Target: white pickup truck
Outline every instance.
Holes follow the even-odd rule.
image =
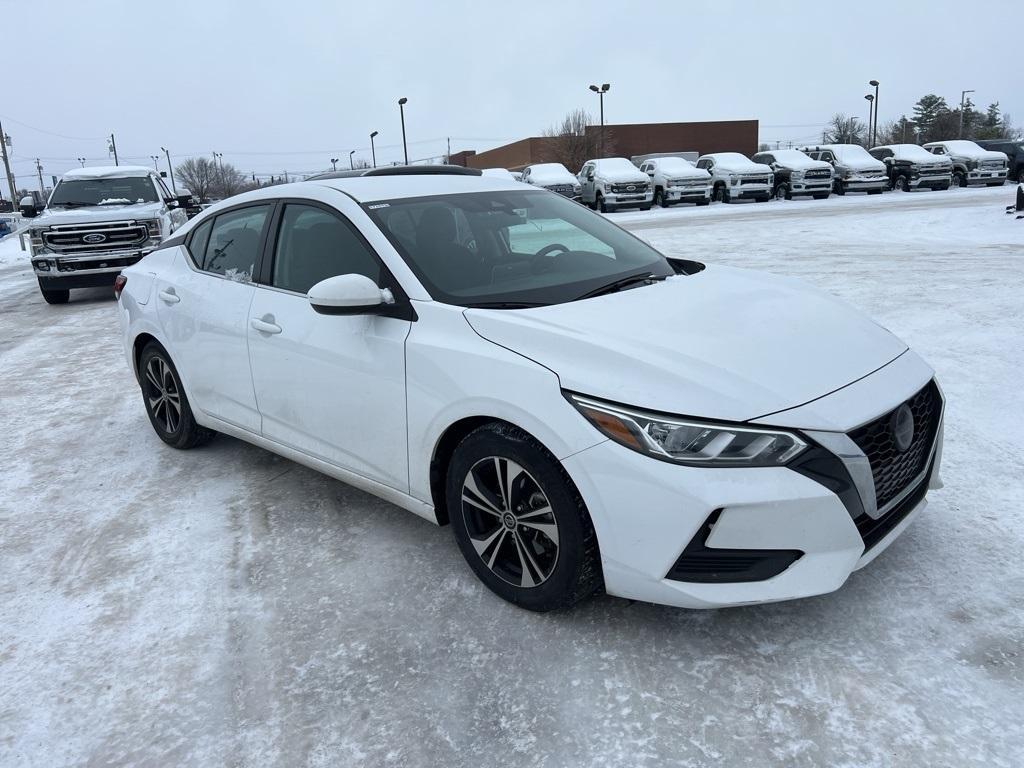
[[[581,187],[581,198],[583,203],[604,212],[630,207],[637,207],[643,210],[650,210],[653,198],[652,186],[649,177],[625,158],[620,157],[588,160],[583,166],[577,178]]]
[[[40,210],[32,199],[26,197],[21,203],[22,216],[30,220],[31,259],[43,298],[50,304],[62,304],[68,302],[71,289],[112,286],[120,270],[137,262],[187,221],[186,213],[155,171],[144,166],[114,166],[76,169],[65,174],[55,187],[44,209]]]
[[[754,162],[742,154],[734,152],[722,152],[702,155],[695,164],[697,168],[706,170],[713,178],[713,199],[723,202],[730,202],[741,199],[754,199],[758,202],[765,202],[771,199],[774,191],[774,174],[769,166]]]
[[[696,168],[693,163],[681,157],[668,156],[648,159],[639,164],[639,169],[649,175],[654,186],[654,203],[663,207],[682,202],[691,202],[702,207],[711,203],[712,178],[708,171]]]
[[[927,143],[923,145],[924,149],[938,156],[947,157],[953,164],[952,186],[964,187],[972,185],[1003,186],[1008,175],[1008,156],[1003,152],[988,150],[969,140],[948,140]]]

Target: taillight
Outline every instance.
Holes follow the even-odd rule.
[[[118,274],[114,282],[114,290],[115,298],[119,299],[124,288],[127,282],[127,277],[122,274]]]

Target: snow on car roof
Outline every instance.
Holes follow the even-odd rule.
[[[667,157],[651,158],[648,162],[654,162],[663,170],[695,170],[694,164],[684,158],[672,156]]]
[[[1002,153],[992,151],[983,148],[974,142],[969,140],[951,140],[926,143],[924,147],[943,146],[950,152],[964,157],[983,158]]]
[[[63,180],[84,179],[143,177],[149,176],[154,173],[153,169],[145,166],[96,166],[69,170],[62,175]]]
[[[936,161],[942,158],[940,156],[936,156],[929,152],[921,146],[914,144],[894,144],[877,147],[877,149],[887,149],[892,151],[895,157],[900,159],[915,160],[925,160]]]
[[[504,168],[495,167],[495,168],[482,169],[482,175],[486,176],[490,176],[498,178],[515,179],[512,173],[508,170]]]
[[[627,159],[622,157],[614,157],[610,158],[603,158],[587,161],[596,163],[597,167],[603,171],[624,171],[639,172],[637,166]]]
[[[828,164],[821,161],[814,160],[807,156],[804,152],[793,149],[780,149],[778,150],[770,150],[768,153],[774,156],[776,160],[788,167],[797,169],[806,168],[818,168]]]

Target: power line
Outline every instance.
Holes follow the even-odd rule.
[[[106,137],[78,137],[65,135],[36,127],[5,115],[0,115],[0,118],[37,132],[65,139],[79,141],[85,141],[102,140]]]

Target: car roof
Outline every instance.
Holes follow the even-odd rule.
[[[155,170],[146,166],[123,166],[99,166],[74,169],[65,172],[62,177],[64,180],[81,179],[115,178],[155,176]]]

